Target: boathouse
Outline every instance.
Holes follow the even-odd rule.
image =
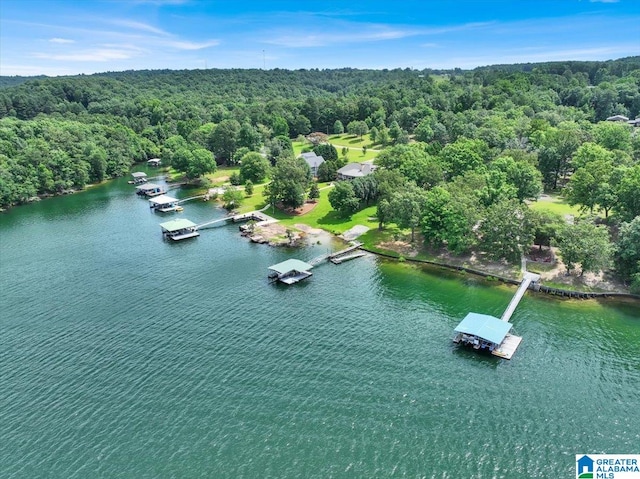
[[[136,189],[136,194],[140,196],[153,197],[161,195],[165,193],[165,189],[161,186],[153,183],[144,183],[146,184],[139,185]]]
[[[159,224],[160,225],[164,237],[172,239],[173,241],[177,241],[198,236],[197,225],[189,220],[185,219],[178,219]]]
[[[163,212],[180,211],[184,208],[178,205],[180,200],[163,194],[149,199],[150,207],[151,209]]]
[[[161,159],[159,158],[152,158],[147,161],[148,166],[151,166],[156,167],[161,165]]]
[[[133,178],[132,183],[137,185],[138,184],[146,183],[147,181],[147,177],[146,173],[142,172],[132,172],[132,176]]]
[[[269,278],[275,281],[279,281],[289,285],[303,280],[313,275],[310,271],[313,267],[312,265],[296,259],[290,259],[269,267]]]
[[[454,342],[471,345],[476,349],[487,349],[491,351],[501,343],[511,328],[512,324],[492,316],[470,312],[458,325],[454,331],[459,334],[454,338]]]

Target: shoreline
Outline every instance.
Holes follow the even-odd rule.
[[[402,262],[409,262],[428,265],[433,267],[444,268],[448,270],[467,273],[471,274],[491,280],[496,280],[500,282],[516,286],[520,284],[520,281],[512,278],[508,278],[491,272],[483,271],[463,266],[450,264],[429,260],[403,257],[378,251],[362,246],[358,248],[369,253],[389,259],[393,259]],[[625,298],[640,301],[640,295],[616,291],[608,292],[584,292],[541,285],[537,287],[530,287],[529,290],[536,292],[541,292],[548,295],[562,297],[572,299]]]

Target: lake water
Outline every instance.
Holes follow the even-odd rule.
[[[163,241],[158,223],[180,216],[199,222],[224,215],[212,202],[187,202],[184,213],[156,215],[123,178],[86,192],[13,209],[0,215],[0,478],[454,478],[575,478],[575,453],[640,453],[640,306],[621,302],[563,301],[528,292],[512,318],[516,332],[525,338],[511,362],[453,346],[453,329],[469,310],[501,316],[516,288],[367,256],[341,265],[325,264],[315,267],[313,278],[291,287],[267,283],[267,266],[292,257],[308,260],[340,245],[327,242],[297,250],[250,244],[232,225],[202,231],[201,237],[175,244]]]

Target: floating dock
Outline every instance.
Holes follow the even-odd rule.
[[[197,225],[189,220],[185,219],[177,219],[160,224],[164,238],[168,238],[174,241],[178,241],[199,236],[200,234],[197,230]]]
[[[184,209],[179,205],[180,201],[176,198],[163,194],[149,199],[150,209],[162,212],[181,211]]]
[[[278,281],[290,285],[299,282],[313,275],[310,271],[314,266],[310,264],[296,259],[290,259],[269,267],[269,278],[274,281]]]
[[[453,342],[471,346],[475,349],[489,350],[493,355],[506,359],[511,359],[521,342],[523,338],[509,333],[512,327],[509,321],[520,301],[531,283],[539,281],[540,276],[529,272],[525,272],[521,283],[500,319],[492,316],[475,313],[469,313],[455,329],[456,335]]]
[[[364,256],[366,253],[361,251],[357,251],[363,243],[357,242],[344,249],[328,255],[328,260],[335,264],[339,264],[346,261],[360,257]]]
[[[132,176],[133,180],[128,183],[131,183],[137,185],[139,184],[146,183],[148,180],[146,173],[142,172],[132,172]]]
[[[146,183],[141,185],[137,186],[136,190],[136,194],[140,196],[153,197],[161,195],[167,192],[162,186],[152,183]]]

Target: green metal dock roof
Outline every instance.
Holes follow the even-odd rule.
[[[492,316],[470,312],[459,324],[454,331],[466,334],[476,336],[492,343],[499,344],[502,342],[512,326],[512,324]]]
[[[294,271],[302,272],[304,271],[308,271],[314,267],[309,264],[299,260],[295,259],[290,259],[285,261],[269,267],[268,269],[276,272],[279,274],[283,274]]]
[[[162,223],[160,225],[162,229],[169,232],[180,231],[180,230],[197,226],[196,224],[187,219],[178,219]]]

